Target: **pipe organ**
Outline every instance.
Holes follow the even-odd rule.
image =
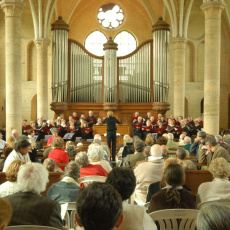
[[[125,114],[139,106],[144,110],[152,110],[156,113],[164,113],[171,107],[167,102],[168,98],[169,80],[168,74],[169,58],[169,25],[160,18],[158,22],[153,27],[153,40],[146,41],[130,54],[122,57],[117,57],[117,44],[113,42],[112,38],[109,38],[108,42],[104,44],[105,57],[96,56],[88,52],[83,45],[78,42],[68,38],[69,26],[60,18],[52,25],[53,37],[53,71],[52,88],[53,102],[50,107],[56,112],[71,110],[79,105],[89,110],[93,108],[97,113],[103,110],[126,110]]]

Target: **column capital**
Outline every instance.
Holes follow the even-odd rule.
[[[173,38],[172,40],[174,47],[174,49],[185,49],[187,42],[188,41],[184,38],[180,37],[175,37],[177,38]]]
[[[36,46],[37,49],[47,49],[50,44],[50,40],[49,39],[41,38],[39,39],[34,39],[33,41]]]
[[[25,8],[25,3],[21,0],[2,0],[0,3],[0,5],[5,14],[5,17],[21,17],[21,15]]]
[[[225,7],[226,6],[224,2],[220,0],[219,1],[215,1],[207,2],[201,5],[201,7],[200,7],[202,11],[203,11],[205,15],[205,19],[216,18],[221,18],[221,14]]]
[[[113,41],[111,36],[110,38],[109,36],[109,41],[108,39],[107,43],[103,44],[104,47],[103,50],[111,49],[118,50],[117,46],[119,45]]]

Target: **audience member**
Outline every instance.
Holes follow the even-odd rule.
[[[47,198],[58,201],[59,202],[75,202],[76,200],[77,195],[80,189],[80,185],[76,182],[80,176],[80,167],[78,163],[73,161],[71,161],[65,168],[64,175],[62,180],[52,185],[47,192]]]
[[[94,175],[103,176],[107,177],[108,172],[100,165],[93,165],[89,163],[89,160],[87,154],[84,152],[80,152],[76,155],[75,160],[80,166],[80,177],[82,177]]]
[[[122,198],[123,203],[122,201],[123,212],[124,216],[125,216],[123,224],[117,229],[122,230],[138,230],[157,229],[155,224],[150,217],[146,212],[145,208],[143,206],[133,205],[128,204],[126,201],[133,193],[135,189],[136,183],[136,179],[132,169],[121,167],[116,167],[109,173],[105,183],[107,183],[111,185],[118,191]]]
[[[12,136],[15,142],[18,140],[19,134],[18,130],[14,129],[13,129],[11,133],[12,133]]]
[[[212,182],[207,182],[203,183],[198,187],[197,198],[197,203],[205,202],[208,201],[212,201],[220,199],[230,199],[230,183],[228,179],[230,175],[230,165],[224,158],[220,157],[212,160],[208,169],[213,176],[213,178],[214,178]]]
[[[1,138],[3,138],[2,130],[1,132],[0,130],[0,149],[4,149],[5,147],[9,147],[9,144]],[[0,150],[1,153],[3,151],[1,150]]]
[[[221,157],[225,158],[229,163],[230,161],[230,156],[227,150],[219,145],[216,141],[215,137],[212,135],[210,135],[206,137],[205,141],[205,145],[203,146],[202,147],[199,153],[199,155],[198,159],[199,163],[202,163],[207,164],[208,168],[212,160],[216,158]]]
[[[190,152],[191,142],[191,138],[188,136],[187,135],[184,139],[184,144],[186,144],[182,147],[185,149],[189,152]]]
[[[201,209],[198,214],[197,219],[197,230],[224,230],[229,229],[230,223],[230,208],[225,206],[213,205],[208,205],[208,206],[201,208]]]
[[[187,150],[182,147],[179,147],[176,152],[176,155],[179,160],[179,164],[183,167],[184,170],[193,170],[197,169],[197,168],[194,163],[190,160],[186,159],[189,153],[188,154]]]
[[[112,169],[108,161],[105,160],[104,155],[104,151],[102,147],[98,144],[93,144],[91,154],[90,152],[89,159],[91,164],[94,165],[100,165],[108,172],[110,172]]]
[[[131,168],[134,168],[136,164],[137,161],[144,160],[145,158],[143,154],[144,148],[145,148],[145,144],[144,141],[140,140],[138,140],[134,142],[134,146],[135,152],[134,154],[128,154],[126,160],[127,164],[129,164]]]
[[[122,200],[120,195],[111,185],[104,183],[94,182],[86,187],[85,189],[80,190],[77,197],[76,206],[76,213],[75,217],[78,223],[81,228],[83,226],[85,230],[111,230],[115,227],[117,228],[121,225],[123,221],[122,206]]]
[[[15,161],[16,160],[20,160],[26,162],[26,163],[31,162],[28,152],[31,147],[30,143],[26,140],[24,140],[16,142],[14,150],[9,154],[5,161],[4,165],[3,172],[6,172],[7,167],[11,164],[11,162]]]
[[[159,137],[156,141],[156,144],[163,145],[167,145],[168,139],[163,136]],[[167,135],[167,134],[166,133],[166,135]]]
[[[51,146],[51,144],[55,139],[59,137],[60,138],[62,137],[58,136],[58,132],[59,132],[57,128],[52,128],[51,132],[52,134],[52,136],[48,138],[47,142],[47,146]]]
[[[199,155],[199,153],[203,145],[205,145],[205,143],[206,133],[204,131],[200,131],[197,133],[197,137],[193,140],[195,141],[191,144],[190,151],[190,153],[196,153],[196,157],[200,156]]]
[[[0,211],[0,229],[3,230],[4,230],[10,221],[11,217],[13,213],[13,210],[11,205],[7,199],[1,198],[0,199],[0,208],[1,206]]]
[[[19,170],[17,180],[20,192],[14,194],[6,197],[12,205],[13,209],[13,215],[9,224],[9,226],[16,225],[38,225],[55,227],[61,230],[63,226],[61,216],[60,217],[61,208],[59,203],[51,200],[40,195],[41,192],[45,191],[48,180],[48,172],[42,164],[36,163],[28,163],[21,166]]]
[[[168,147],[165,145],[161,145],[162,151],[162,156],[163,158],[167,158],[170,156],[168,155],[169,151]]]
[[[54,139],[53,144],[54,149],[49,153],[48,158],[50,158],[54,159],[56,163],[69,163],[68,153],[63,150],[64,145],[64,141],[63,139],[58,137]],[[60,166],[58,167],[62,169],[63,171],[65,167],[66,166]]]
[[[57,167],[56,163],[53,159],[49,158],[48,158],[44,160],[43,165],[49,172],[64,172],[58,167]]]
[[[102,147],[105,152],[106,151],[109,161],[110,159],[110,150],[108,144],[106,142],[102,142],[101,139],[101,135],[99,134],[95,134],[94,137],[94,142],[97,143],[95,142],[96,140],[100,142],[96,142],[99,143]]]
[[[13,148],[9,147],[6,147],[2,152],[3,156],[6,158],[7,158],[9,154],[13,151]]]
[[[26,163],[20,160],[15,160],[7,167],[6,172],[6,179],[7,181],[1,184],[0,187],[0,197],[4,197],[15,193],[19,191],[19,188],[17,182],[17,176],[19,168],[22,165]]]
[[[166,168],[164,174],[164,178],[166,185],[162,190],[151,197],[150,204],[148,209],[148,213],[164,209],[184,208],[189,209],[196,209],[196,196],[182,187],[185,181],[185,173],[181,165],[177,164],[171,164]]]
[[[177,142],[173,141],[174,137],[175,136],[171,133],[169,133],[167,134],[168,138],[167,145],[166,145],[170,150],[170,148],[174,149],[178,149],[179,144]]]
[[[154,143],[154,141],[151,135],[152,134],[148,135],[148,133],[145,139],[145,142],[146,146],[152,146]]]
[[[164,161],[162,155],[162,149],[160,145],[156,144],[151,147],[150,155],[151,154],[148,158],[148,162],[145,162],[141,163],[135,168],[134,173],[136,177],[137,186],[144,182],[156,182],[161,180],[163,173],[163,167]],[[147,194],[147,186],[146,189],[141,188],[143,189],[140,190],[136,189],[135,194],[135,196],[140,202],[145,203]]]

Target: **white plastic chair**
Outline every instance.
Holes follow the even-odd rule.
[[[166,209],[164,210],[156,211],[149,214],[153,221],[158,223],[160,227],[160,230],[195,230],[196,226],[196,219],[198,212],[198,210],[192,209]]]
[[[86,186],[91,183],[96,182],[105,182],[106,178],[107,177],[102,176],[98,176],[92,175],[94,176],[87,176],[79,178],[78,181],[79,185],[81,183],[85,184],[83,185]]]
[[[74,229],[74,228],[76,224],[75,216],[76,210],[76,202],[69,202],[67,203],[68,205],[66,211],[65,218],[64,218],[66,221],[66,223],[68,227],[68,229]],[[64,203],[59,203],[62,204],[66,204],[66,202]],[[68,212],[69,211],[71,212]]]
[[[9,230],[60,230],[57,228],[45,226],[31,225],[18,225],[16,226],[9,226],[4,229]]]

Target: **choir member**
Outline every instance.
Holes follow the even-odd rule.
[[[149,133],[153,133],[153,128],[151,124],[151,121],[149,120],[146,121],[146,126],[142,126],[143,138],[144,139],[146,139],[147,134]]]
[[[132,124],[133,128],[133,136],[138,136],[142,139],[143,138],[142,127],[143,123],[142,125],[142,118],[140,115],[137,119],[137,121]]]
[[[82,139],[92,139],[93,137],[92,131],[92,127],[88,127],[88,125],[87,121],[83,121],[82,125],[81,126],[81,131]]]
[[[96,119],[93,115],[93,111],[89,111],[89,115],[86,120],[87,120],[89,127],[92,127],[95,123],[96,125]]]

